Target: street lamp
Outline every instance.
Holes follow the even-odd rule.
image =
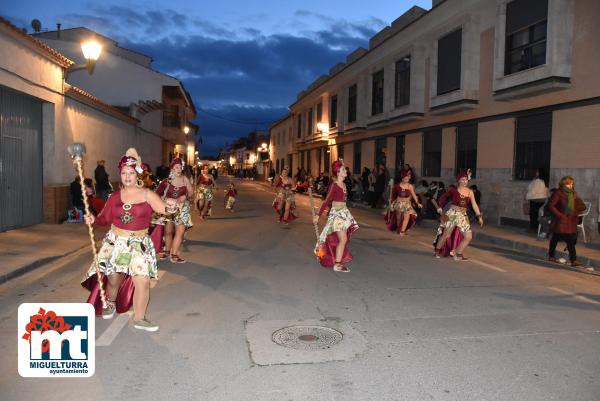
[[[190,129],[190,127],[186,125],[185,127],[184,125],[183,132],[187,135],[189,133]]]
[[[319,122],[318,124],[317,122],[317,129],[319,132],[323,137],[323,138],[327,138],[329,131],[328,125],[327,124],[323,122]]]
[[[86,69],[90,75],[93,74],[95,67],[96,63],[100,56],[102,51],[102,45],[94,40],[89,40],[81,43],[81,48],[83,55],[86,60],[86,64],[75,64],[68,68],[65,73],[65,80],[68,76],[68,75],[74,71]]]

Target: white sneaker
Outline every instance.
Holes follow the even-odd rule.
[[[110,302],[107,301],[107,307],[103,309],[102,314],[102,318],[106,320],[113,318],[116,312],[116,307],[114,303]]]

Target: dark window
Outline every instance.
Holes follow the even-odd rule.
[[[350,123],[356,121],[357,109],[357,86],[356,84],[349,87],[348,92],[348,122]]]
[[[287,164],[290,170],[290,175],[292,175],[293,174],[292,169],[292,156],[291,154],[287,156]]]
[[[516,130],[515,173],[514,178],[517,180],[530,180],[534,178],[537,169],[541,169],[547,173],[550,168],[552,124],[552,113],[541,114],[517,118],[516,123]]]
[[[398,172],[403,167],[405,159],[405,135],[401,135],[396,137],[395,156],[395,171]]]
[[[461,81],[461,67],[462,29],[459,29],[438,40],[438,55],[437,78],[437,94],[439,95],[459,89]]]
[[[163,111],[163,127],[171,127],[176,128],[180,127],[179,107],[176,105],[170,105],[167,109]]]
[[[379,114],[383,112],[384,88],[384,70],[381,70],[372,75],[372,115]]]
[[[278,158],[276,161],[276,171],[279,175],[280,171],[280,161]]]
[[[311,173],[312,166],[311,159],[311,155],[312,151],[310,150],[308,151],[307,152],[307,172],[310,173]]]
[[[407,56],[396,62],[395,79],[395,107],[399,107],[407,105],[410,103],[410,71],[411,57]]]
[[[477,152],[477,124],[472,125],[462,126],[457,128],[456,149],[456,172],[470,168],[472,171],[472,177],[476,178]]]
[[[387,138],[377,138],[375,144],[375,161],[376,165],[382,164],[386,165]]]
[[[317,117],[317,122],[322,122],[322,103],[319,103],[317,106],[317,113],[316,111]]]
[[[343,159],[344,157],[344,144],[338,144],[337,147],[337,155],[339,159]]]
[[[442,129],[430,131],[423,133],[423,176],[432,177],[439,177],[441,174],[441,158],[442,136]]]
[[[330,127],[332,128],[337,126],[337,99],[338,101],[337,95],[335,95],[331,97],[330,108]]]
[[[307,135],[311,135],[313,132],[313,110],[311,107],[308,112],[307,119],[307,124],[306,131]]]
[[[505,75],[511,74],[537,66],[545,64],[546,60],[547,21],[548,5],[548,0],[515,0],[507,4],[506,15]]]
[[[354,145],[354,150],[353,169],[353,173],[358,174],[360,174],[361,170],[361,142],[355,142]]]
[[[300,139],[302,136],[302,114],[298,114],[297,117],[297,139]]]
[[[330,170],[330,149],[328,146],[327,148],[323,148],[324,158],[324,170],[325,172],[329,172]]]

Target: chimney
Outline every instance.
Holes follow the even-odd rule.
[[[55,24],[57,25],[57,39],[60,39],[60,35],[61,27],[62,24],[60,23]]]

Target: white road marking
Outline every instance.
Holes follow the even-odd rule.
[[[508,271],[504,269],[487,263],[474,259],[469,259],[473,262],[487,268],[497,271],[506,273]]]
[[[596,305],[600,305],[600,302],[597,301],[592,299],[585,296],[575,294],[575,293],[571,292],[555,287],[546,287],[549,289],[556,292],[573,297],[583,302],[590,303]]]
[[[128,322],[133,313],[128,311],[127,313],[121,314],[117,316],[106,330],[102,334],[96,341],[96,346],[110,346],[114,340],[125,326]]]
[[[424,242],[418,241],[419,244],[425,247],[430,248],[433,246],[432,244],[428,244]]]

